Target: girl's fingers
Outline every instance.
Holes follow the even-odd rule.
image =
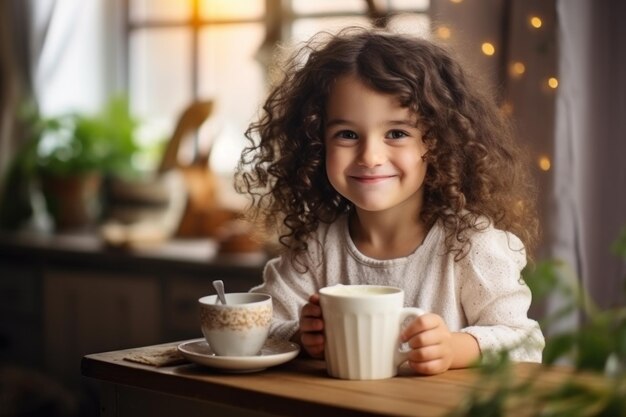
[[[300,332],[321,332],[324,327],[324,322],[320,318],[302,317],[300,321]]]
[[[412,350],[409,354],[408,359],[409,366],[417,373],[425,375],[432,375],[444,372],[450,368],[452,358],[451,353],[444,345],[434,345]]]
[[[408,343],[410,347],[414,349],[426,346],[436,345],[444,343],[451,337],[450,333],[442,318],[435,314],[425,314],[412,321],[402,332],[402,340]]]
[[[322,333],[301,333],[301,343],[303,347],[310,356],[315,358],[319,358],[323,357],[324,349],[324,337]]]
[[[445,348],[441,345],[433,345],[429,346],[423,347],[417,349],[413,349],[408,355],[409,361],[418,362],[426,362],[440,359],[446,356]]]
[[[413,349],[415,349],[428,346],[439,345],[443,342],[446,336],[446,333],[435,330],[422,331],[423,332],[412,335],[408,341],[408,345]]]
[[[402,335],[407,339],[413,335],[433,329],[441,325],[443,321],[439,315],[428,313],[423,315],[412,320],[403,330]]]
[[[301,338],[302,344],[309,347],[314,346],[322,346],[323,348],[324,342],[324,337],[322,333],[302,333]]]
[[[304,348],[310,357],[318,359],[323,359],[324,357],[324,346],[322,345],[321,346],[307,347]]]
[[[307,302],[302,309],[301,314],[302,317],[312,317],[317,318],[322,316],[322,314],[320,306],[316,304],[308,303]]]
[[[416,362],[409,360],[409,365],[416,373],[424,375],[433,375],[445,372],[448,368],[448,367],[443,359],[437,359],[432,361],[422,362]]]
[[[324,358],[324,337],[323,333],[324,325],[321,308],[319,305],[319,294],[314,294],[309,298],[309,302],[303,306],[299,323],[301,335],[300,340],[303,348],[312,358]]]
[[[309,299],[309,303],[310,303],[314,304],[319,305],[319,294],[317,293],[313,294],[312,294]]]

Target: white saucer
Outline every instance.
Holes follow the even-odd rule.
[[[285,340],[268,339],[258,355],[254,356],[219,356],[214,353],[204,338],[181,343],[178,347],[178,351],[182,353],[184,357],[193,362],[198,364],[220,369],[229,372],[253,372],[258,371],[287,362],[296,357],[300,349],[299,345]]]

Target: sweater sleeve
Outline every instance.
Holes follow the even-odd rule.
[[[484,356],[489,352],[495,352],[507,349],[512,360],[520,361],[541,362],[545,341],[538,323],[527,316],[531,300],[531,293],[521,276],[521,271],[526,264],[526,256],[522,242],[513,234],[490,228],[486,231],[477,233],[472,241],[471,251],[460,263],[461,285],[461,301],[469,326],[461,330],[475,337]]]
[[[250,290],[254,292],[271,294],[273,303],[273,317],[270,329],[270,337],[288,340],[294,335],[299,326],[300,311],[309,298],[316,290],[315,268],[311,266],[309,254],[305,254],[304,264],[309,268],[305,271],[297,271],[287,254],[269,261],[265,266],[263,275],[264,283]]]

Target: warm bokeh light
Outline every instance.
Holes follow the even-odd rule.
[[[236,18],[255,18],[262,17],[265,12],[265,5],[263,1],[256,0],[241,2],[243,1],[221,0],[201,0],[200,7],[200,14],[202,18],[209,19],[224,20]]]
[[[539,28],[541,27],[543,23],[541,18],[540,18],[536,16],[532,16],[529,21],[531,26],[538,29]]]
[[[464,0],[449,0],[453,3],[458,4],[462,2]]]
[[[448,27],[444,26],[441,26],[436,29],[436,35],[441,39],[449,39],[451,36],[451,31]]]
[[[516,61],[517,62],[513,62],[510,66],[510,72],[513,77],[518,78],[522,76],[525,72],[526,70],[525,66],[522,62]]]
[[[513,114],[514,108],[513,104],[511,102],[507,101],[506,101],[502,103],[500,107],[501,110],[505,115],[510,116]]]
[[[550,77],[547,82],[547,83],[550,88],[555,89],[557,88],[559,83],[557,78],[555,77]]]
[[[549,171],[551,168],[551,161],[549,157],[544,155],[540,157],[538,161],[539,168],[543,171]]]
[[[484,42],[481,47],[483,54],[488,55],[486,56],[491,56],[495,54],[495,48],[493,44],[489,42]]]

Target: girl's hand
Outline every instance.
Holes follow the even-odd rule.
[[[324,358],[324,336],[323,332],[324,326],[321,309],[319,303],[319,294],[314,294],[309,298],[309,302],[302,308],[299,324],[300,341],[303,348],[312,358]]]
[[[409,365],[416,372],[420,374],[432,375],[444,372],[452,368],[463,368],[469,366],[480,357],[480,350],[477,342],[474,337],[466,333],[451,333],[440,315],[428,313],[413,320],[403,331],[401,335],[402,341],[408,343],[412,350],[409,354]]]

